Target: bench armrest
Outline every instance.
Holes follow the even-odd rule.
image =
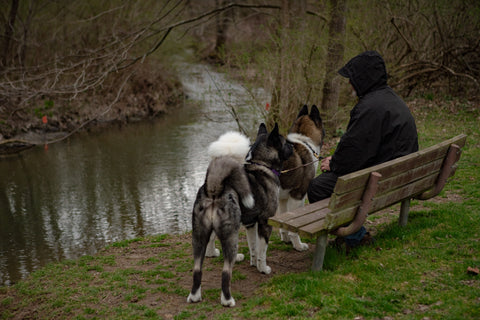
[[[378,182],[382,175],[377,172],[371,172],[367,186],[362,197],[362,202],[357,212],[353,221],[349,225],[345,227],[341,227],[331,233],[338,236],[346,236],[354,233],[358,231],[364,223],[366,219],[368,213],[371,207],[372,201],[377,191],[378,187]]]

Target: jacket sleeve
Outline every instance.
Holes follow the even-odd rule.
[[[362,169],[371,165],[379,148],[382,138],[381,129],[382,125],[381,114],[364,104],[359,103],[352,110],[347,130],[341,139],[332,157],[330,164],[331,170],[339,176]]]

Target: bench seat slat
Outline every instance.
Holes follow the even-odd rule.
[[[318,220],[320,220],[324,219],[326,215],[330,212],[328,208],[324,208],[324,209],[304,215],[294,218],[289,220],[288,223],[292,228],[293,229],[289,231],[294,231],[296,232],[299,228],[309,224]]]
[[[275,215],[274,217],[269,218],[269,224],[275,227],[283,228],[282,226],[288,224],[289,220],[294,219],[312,212],[320,210],[327,207],[330,200],[330,198],[325,199],[312,204],[296,209],[294,213],[290,212],[287,212]]]
[[[325,230],[325,219],[324,219],[317,221],[308,225],[299,228],[298,232],[301,237],[304,237],[312,239],[318,237],[319,234]]]

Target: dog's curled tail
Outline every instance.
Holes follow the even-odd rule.
[[[228,156],[223,156],[212,159],[207,170],[206,181],[205,181],[207,196],[211,198],[216,197],[220,197],[223,192],[227,183],[236,191],[244,206],[251,209],[254,205],[254,200],[246,173],[244,170],[243,165],[233,158]]]
[[[217,140],[209,145],[208,150],[208,154],[212,160],[213,158],[224,156],[230,156],[234,158],[242,164],[250,148],[250,141],[246,136],[239,132],[233,131],[229,131],[220,136]]]

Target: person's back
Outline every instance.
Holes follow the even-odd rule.
[[[340,142],[331,160],[330,169],[338,175],[341,175],[375,165],[417,151],[418,147],[417,133],[414,119],[405,103],[387,84],[387,75],[384,62],[380,55],[373,51],[368,51],[350,60],[348,64],[339,71],[340,75],[348,77],[359,98],[357,105],[352,109],[346,133],[342,137]]]
[[[312,180],[308,190],[308,198],[311,203],[330,197],[339,176],[381,163],[418,151],[418,141],[415,121],[406,104],[387,84],[387,75],[384,60],[376,51],[366,51],[350,60],[343,68],[339,70],[339,74],[349,79],[358,97],[359,101],[351,111],[348,126],[333,155],[322,160],[321,168],[324,173]],[[365,235],[366,231],[364,227],[357,233],[346,237],[347,243],[358,244]]]

